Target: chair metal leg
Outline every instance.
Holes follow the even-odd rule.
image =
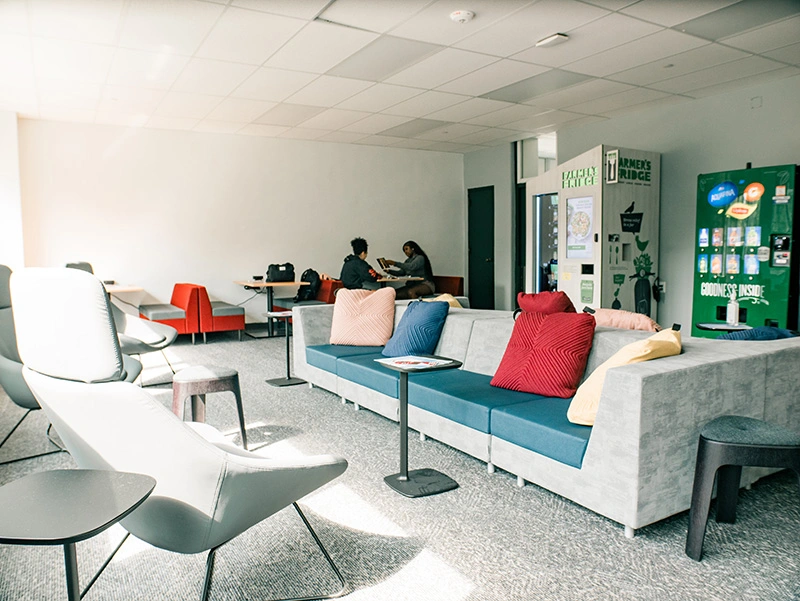
[[[344,594],[347,587],[346,582],[324,546],[308,520],[297,504],[298,503],[292,503],[297,512],[336,576],[341,586],[339,590],[333,593],[326,595],[317,595],[301,597],[277,599],[271,601],[311,601],[338,598]],[[208,555],[203,590],[201,596],[201,601],[208,601],[213,573],[215,556],[216,552],[222,545],[210,550]]]
[[[106,560],[92,578],[89,583],[80,594],[80,598],[82,599],[97,580],[102,573],[110,563],[115,555],[126,541],[130,535],[130,533],[126,531],[124,536]]]
[[[237,376],[233,381],[231,385],[233,393],[235,397],[237,408],[239,423],[242,440],[242,445],[245,450],[248,450],[248,447],[246,435],[245,421],[244,417],[243,408],[242,397]]]
[[[47,431],[47,438],[57,449],[40,453],[17,458],[0,462],[0,466],[49,455],[65,451],[67,450],[62,447],[50,437],[50,431],[53,424],[49,424]],[[28,409],[13,427],[0,443],[0,449],[4,444],[10,438],[25,419],[34,409]]]

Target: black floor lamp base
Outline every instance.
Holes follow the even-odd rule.
[[[447,475],[430,468],[425,468],[408,471],[408,479],[402,480],[399,473],[384,477],[384,480],[387,485],[397,492],[407,497],[414,498],[427,496],[446,492],[458,488],[458,483]]]
[[[265,382],[272,386],[279,387],[293,386],[306,383],[306,381],[299,378],[291,377],[280,377],[282,378],[269,379]]]

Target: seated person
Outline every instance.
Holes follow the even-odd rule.
[[[343,266],[341,272],[340,279],[344,287],[348,289],[361,289],[361,288],[373,290],[379,288],[378,280],[379,275],[366,261],[368,245],[365,239],[358,237],[351,240],[352,254],[345,257]]]
[[[433,280],[432,268],[428,257],[415,241],[408,241],[402,246],[407,259],[401,263],[388,259],[384,260],[390,267],[386,270],[395,275],[400,275],[412,277],[422,277],[423,281],[415,281],[409,282],[404,286],[396,290],[396,299],[414,299],[435,293],[435,287]]]

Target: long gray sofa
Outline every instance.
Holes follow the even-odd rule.
[[[552,491],[625,526],[625,535],[631,538],[636,530],[689,508],[699,430],[704,423],[720,415],[733,414],[769,420],[800,431],[800,406],[796,392],[800,379],[800,339],[759,342],[725,341],[684,337],[681,355],[612,369],[607,374],[594,427],[572,425],[565,417],[570,399],[555,399],[491,387],[489,383],[501,360],[514,325],[511,312],[451,308],[435,353],[464,362],[461,369],[414,374],[409,377],[409,426],[415,430],[486,462],[490,474],[497,467],[517,476],[519,486],[528,481]],[[294,308],[294,371],[302,378],[353,403],[396,421],[398,417],[398,374],[375,363],[382,347],[353,347],[329,345],[333,305]],[[597,327],[584,378],[623,346],[651,335],[646,332]],[[743,486],[770,472],[763,469],[745,469],[742,479]],[[396,304],[395,325],[399,322],[406,305]]]

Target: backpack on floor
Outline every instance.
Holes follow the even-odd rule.
[[[310,283],[308,285],[300,286],[297,294],[292,301],[297,302],[315,300],[320,288],[321,283],[321,279],[318,272],[310,268],[304,271],[301,276],[300,281],[306,282]]]

